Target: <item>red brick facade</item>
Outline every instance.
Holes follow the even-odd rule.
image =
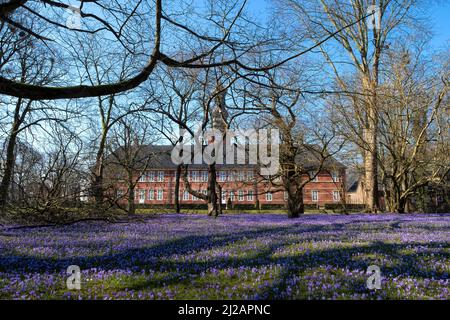
[[[244,165],[243,170],[235,169],[217,170],[217,179],[223,190],[222,203],[226,204],[229,198],[233,204],[256,204],[258,198],[260,205],[281,205],[285,204],[287,195],[284,191],[279,191],[281,188],[270,187],[268,182],[255,182],[259,179],[253,169],[246,169]],[[149,170],[139,181],[135,190],[135,202],[141,204],[149,204],[170,205],[174,203],[175,170],[171,169],[157,169]],[[340,203],[343,195],[345,176],[345,169],[341,169],[331,173],[327,172],[323,172],[318,175],[315,181],[308,182],[304,189],[304,204],[317,204],[320,206],[327,204]],[[189,171],[189,179],[192,189],[206,193],[207,185],[207,171],[204,169],[193,169]],[[179,198],[181,204],[203,204],[205,200],[197,199],[187,192],[181,178],[180,185],[180,193]]]

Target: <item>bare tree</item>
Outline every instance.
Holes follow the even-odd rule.
[[[251,57],[256,54],[254,48],[263,46],[265,41],[244,39],[240,41],[233,38],[233,31],[240,20],[247,3],[245,0],[239,5],[233,5],[225,11],[226,16],[217,21],[215,12],[203,13],[203,22],[222,35],[218,37],[200,33],[195,31],[198,24],[191,24],[202,18],[198,14],[188,18],[188,23],[177,22],[169,13],[169,4],[163,9],[162,0],[155,0],[155,5],[146,1],[127,2],[128,5],[114,1],[105,4],[95,1],[81,2],[80,7],[76,8],[64,2],[58,2],[51,0],[43,0],[36,3],[25,0],[12,0],[0,3],[0,18],[6,34],[18,29],[22,33],[35,38],[45,43],[56,42],[54,29],[58,30],[61,39],[69,38],[75,34],[98,39],[116,39],[111,43],[116,53],[120,50],[138,55],[146,58],[129,77],[122,79],[116,78],[107,83],[91,85],[81,80],[74,83],[83,83],[67,86],[63,85],[55,87],[40,85],[24,84],[0,75],[0,94],[36,100],[78,98],[117,94],[137,87],[150,77],[158,63],[171,67],[200,69],[218,67],[228,67],[250,73],[272,69],[313,50],[358,21],[352,21],[347,25],[340,27],[329,35],[319,40],[317,44],[290,56],[280,58],[276,63],[269,65],[250,65],[249,61],[254,61]],[[192,41],[189,46],[193,49],[185,53],[178,59],[171,54],[163,51],[168,43],[177,37],[184,40],[179,42],[182,47],[185,39]],[[30,14],[33,19],[41,21],[52,27],[50,31],[41,34],[34,31],[27,23],[19,18],[25,13]],[[62,12],[71,10],[77,23],[67,25]],[[138,42],[134,37],[141,35],[144,29],[146,34],[153,34],[151,41]],[[145,18],[149,16],[153,17],[153,24]],[[143,43],[148,44],[145,49],[141,51]],[[63,45],[56,45],[57,49],[64,49]],[[163,32],[163,25],[169,32]],[[183,6],[183,15],[187,12]]]
[[[0,208],[3,209],[7,202],[15,161],[14,157],[17,140],[23,131],[32,130],[34,126],[38,126],[45,122],[54,121],[62,122],[67,120],[69,113],[67,103],[58,105],[43,102],[20,98],[10,98],[0,103],[3,106],[2,111],[6,113],[5,117],[9,122],[9,131],[5,138],[7,142],[6,147],[5,158],[0,187]],[[53,83],[61,78],[61,73],[57,71],[56,63],[52,56],[42,60],[42,56],[46,56],[45,50],[33,39],[22,39],[20,48],[16,48],[16,53],[17,61],[8,64],[8,73],[18,78],[20,83],[29,84],[37,84],[44,85]]]
[[[141,177],[145,176],[154,155],[152,152],[148,152],[148,146],[152,144],[152,140],[155,141],[158,139],[154,136],[154,130],[150,124],[145,120],[131,116],[121,119],[113,130],[111,141],[109,145],[110,155],[107,160],[107,176],[111,184],[115,186],[119,185],[119,191],[125,187],[127,191],[125,192],[120,191],[117,195],[112,195],[116,201],[115,201],[120,207],[121,203],[125,196],[127,202],[127,212],[131,215],[135,214],[135,188]]]
[[[332,157],[340,150],[342,143],[331,152],[330,143],[336,143],[336,134],[332,127],[327,127],[326,123],[316,124],[315,128],[306,126],[303,120],[308,113],[306,106],[309,102],[301,96],[301,90],[296,87],[302,83],[300,73],[294,67],[292,73],[285,71],[267,73],[268,85],[255,87],[247,93],[252,101],[252,106],[246,109],[250,112],[258,111],[262,127],[275,128],[279,130],[280,136],[279,164],[280,168],[278,173],[270,176],[260,176],[259,181],[269,183],[269,190],[259,192],[287,192],[287,209],[289,218],[296,218],[304,213],[303,191],[306,184],[315,179],[318,174],[327,169],[331,169]],[[316,116],[316,121],[320,122]]]
[[[333,31],[347,25],[352,21],[359,21],[338,34],[333,36],[334,42],[329,42],[318,47],[334,75],[340,91],[348,98],[354,109],[353,115],[357,118],[361,138],[360,144],[364,161],[366,201],[368,210],[374,212],[379,211],[378,194],[378,168],[377,164],[379,127],[378,92],[380,81],[380,68],[384,52],[389,48],[389,39],[395,35],[400,26],[410,20],[409,14],[416,3],[414,0],[390,1],[354,0],[345,2],[336,0],[314,0],[310,1],[280,0],[282,11],[293,15],[306,30],[313,41],[322,35],[330,35]],[[348,72],[348,67],[343,67],[340,61],[353,67],[359,86],[355,88],[350,86],[343,75]],[[338,44],[338,49],[342,48],[347,54],[348,59],[344,59],[342,55],[334,53],[337,48],[332,44]],[[363,18],[372,13],[369,19]]]
[[[76,134],[57,123],[53,122],[47,126],[41,134],[46,136],[45,140],[50,143],[40,147],[39,151],[30,148],[20,144],[17,151],[13,185],[14,191],[13,195],[14,207],[7,212],[15,218],[22,218],[28,223],[32,221],[61,222],[81,215],[80,210],[71,210],[79,205],[80,181],[84,178],[81,165],[82,161],[81,152],[83,144]]]
[[[438,183],[444,181],[449,172],[450,152],[448,137],[449,130],[444,108],[448,104],[450,83],[448,78],[449,74],[448,59],[442,63],[435,61],[427,61],[424,57],[423,48],[424,44],[417,46],[409,46],[401,45],[399,49],[390,53],[386,75],[387,80],[382,87],[380,97],[380,150],[379,161],[382,180],[385,186],[387,203],[389,210],[401,213],[410,210],[410,199],[422,188],[430,183]]]
[[[195,134],[191,128],[194,123],[202,121],[202,109],[196,96],[200,88],[199,81],[200,72],[196,70],[187,70],[168,68],[157,73],[159,83],[164,85],[148,89],[152,92],[157,92],[154,96],[154,101],[153,105],[149,107],[151,111],[160,115],[161,119],[157,122],[161,124],[155,128],[163,136],[174,146],[181,142],[178,133],[181,130],[188,130],[192,137]],[[174,206],[177,213],[181,211],[180,203],[179,199],[180,195],[180,182],[184,168],[183,164],[177,164],[174,189]]]
[[[83,105],[88,107],[84,110],[83,114],[91,119],[95,127],[99,128],[98,136],[93,139],[95,145],[93,152],[95,153],[91,170],[91,179],[90,192],[96,204],[100,208],[104,203],[105,196],[104,175],[105,165],[104,163],[108,145],[108,140],[111,129],[120,121],[129,115],[141,113],[150,110],[146,108],[151,98],[137,96],[133,91],[128,93],[116,94],[105,96],[101,96],[83,101]],[[75,59],[78,63],[75,68],[78,74],[82,75],[86,82],[93,86],[107,82],[112,73],[120,79],[125,79],[132,70],[132,66],[135,61],[128,52],[122,55],[114,55],[103,51],[102,43],[98,43],[93,39],[89,39],[83,43],[83,39],[76,38],[67,43],[71,46],[80,48]],[[91,103],[96,107],[91,107]]]

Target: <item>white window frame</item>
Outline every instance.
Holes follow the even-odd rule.
[[[155,190],[153,189],[149,189],[148,192],[148,200],[155,200]]]
[[[254,200],[253,193],[253,189],[252,191],[251,189],[247,191],[247,201],[252,201]]]
[[[117,197],[120,198],[124,197],[125,193],[123,189],[117,189]]]
[[[201,176],[202,183],[203,182],[207,182],[208,180],[208,171],[204,170],[206,171],[202,171]]]
[[[234,201],[235,199],[235,195],[234,190],[231,190],[229,193],[229,197],[231,201]]]
[[[165,172],[163,171],[158,171],[158,182],[164,182],[165,178]]]
[[[245,175],[244,171],[238,171],[238,179],[236,180],[240,181],[244,181],[245,177]]]
[[[142,190],[139,190],[139,203],[144,203],[145,201],[146,193],[144,189],[140,189]]]
[[[155,180],[155,172],[153,171],[149,171],[147,174],[147,178],[149,182],[154,182]]]
[[[254,177],[254,175],[253,171],[247,171],[247,179],[248,181],[252,181]]]
[[[331,175],[333,182],[340,182],[340,177],[338,172],[332,172]]]
[[[184,201],[188,201],[190,198],[190,193],[186,190],[184,190],[183,195],[183,199]]]
[[[164,194],[163,189],[158,189],[157,192],[157,199],[158,201],[162,201],[164,198]]]
[[[266,199],[266,201],[271,202],[273,199],[273,194],[271,192],[267,192],[265,197]]]
[[[238,201],[244,201],[245,199],[243,190],[238,190]]]
[[[143,174],[139,177],[138,182],[146,182],[146,176]]]
[[[341,200],[340,193],[340,192],[335,190],[334,192],[333,190],[333,201],[335,202],[339,202]]]
[[[191,181],[196,182],[199,180],[199,172],[195,170],[193,171],[191,171]]]
[[[227,175],[225,171],[219,171],[219,176],[218,181],[221,182],[225,182],[226,180]]]
[[[311,193],[311,200],[314,202],[318,202],[319,200],[319,191],[317,190],[312,190]],[[315,196],[316,194],[316,198]]]

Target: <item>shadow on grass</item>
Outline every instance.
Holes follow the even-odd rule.
[[[369,244],[352,247],[316,249],[312,251],[287,254],[283,256],[273,255],[278,250],[296,243],[285,235],[302,233],[309,234],[307,238],[300,240],[313,242],[334,239],[342,239],[348,242],[360,232],[356,230],[346,230],[345,222],[329,225],[314,225],[310,226],[296,225],[277,227],[266,227],[245,231],[233,232],[229,234],[191,235],[171,240],[149,247],[135,247],[111,254],[65,258],[39,257],[0,254],[0,271],[9,272],[64,272],[68,265],[79,265],[82,270],[93,268],[104,270],[128,269],[132,271],[153,270],[168,273],[163,279],[149,279],[126,287],[135,290],[152,289],[170,285],[184,284],[188,285],[191,281],[188,275],[197,275],[212,268],[223,270],[228,268],[269,266],[276,264],[282,266],[281,273],[272,285],[262,290],[261,294],[270,296],[269,292],[275,287],[284,288],[288,279],[294,274],[299,274],[307,269],[327,266],[352,270],[365,270],[369,265],[378,263],[384,274],[389,274],[393,277],[406,274],[420,278],[448,279],[448,274],[444,272],[434,272],[420,266],[420,261],[426,260],[433,254],[438,254],[445,259],[450,259],[447,242],[413,243],[398,243],[373,242]],[[237,257],[218,257],[210,258],[205,261],[171,261],[170,258],[175,255],[182,256],[220,248],[241,241],[251,242],[268,236],[272,239],[267,246],[260,248],[249,256]],[[382,266],[378,258],[354,259],[358,255],[384,255],[397,262],[389,266]],[[409,252],[413,246],[424,246],[428,252]],[[400,223],[394,223],[390,229],[401,229]],[[338,235],[345,230],[345,236]],[[360,283],[361,291],[365,283]],[[187,277],[180,277],[181,273]]]

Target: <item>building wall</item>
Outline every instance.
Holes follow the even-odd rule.
[[[222,203],[226,204],[229,197],[234,204],[256,204],[258,199],[260,204],[265,205],[281,205],[285,204],[287,197],[284,191],[277,191],[278,188],[271,187],[267,182],[262,182],[256,183],[257,175],[250,170],[218,170],[218,181],[225,193],[225,197],[222,198]],[[136,187],[135,194],[136,195],[135,202],[139,204],[164,204],[169,205],[174,203],[175,170],[152,170],[147,175],[141,178]],[[343,195],[343,182],[345,179],[345,171],[341,170],[340,172],[336,172],[336,181],[334,181],[329,172],[323,172],[318,175],[315,181],[307,183],[304,189],[304,204],[317,204],[320,206],[330,203],[341,203],[340,199]],[[189,173],[189,179],[192,189],[206,193],[207,187],[207,170],[191,170]],[[186,199],[184,196],[185,188],[182,178],[180,184],[180,194],[179,198],[181,204],[202,204],[205,200],[196,199],[190,194],[186,194]],[[221,172],[226,172],[227,174],[225,182],[221,178]],[[313,195],[317,195],[317,199],[313,199]],[[192,171],[198,172],[193,176]],[[163,176],[158,172],[164,172]],[[240,182],[242,175],[244,180]],[[247,177],[250,171],[250,178]]]
[[[347,195],[347,204],[357,204],[361,205],[365,204],[365,200],[364,187],[362,183],[360,182],[358,182],[358,186],[356,190],[352,192],[347,192],[346,197]]]

